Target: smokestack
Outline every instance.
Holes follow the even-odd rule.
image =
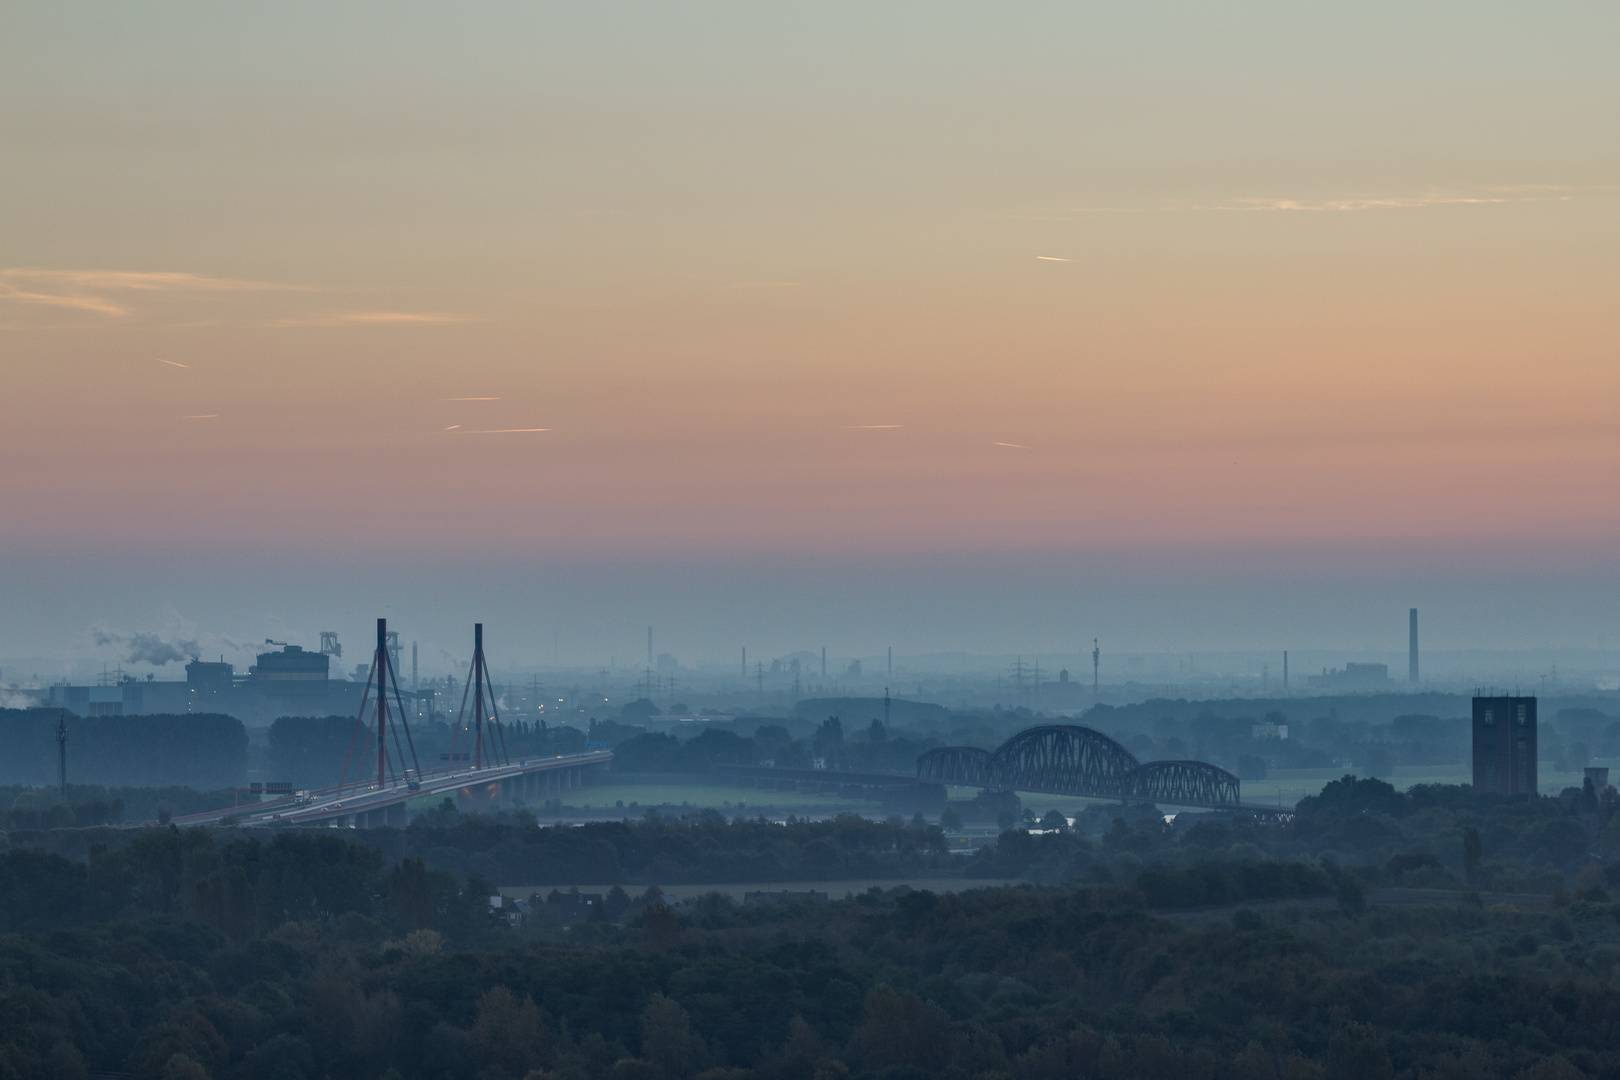
[[[651,668],[653,661],[653,631],[651,625],[647,629],[647,666]]]
[[[821,677],[824,683],[827,677],[826,658],[826,648],[824,645],[821,650]]]
[[[1409,681],[1414,684],[1419,683],[1418,610],[1414,607],[1409,610]]]
[[[1283,688],[1287,691],[1289,684],[1288,661],[1288,653],[1286,649],[1283,652]]]
[[[412,641],[412,679],[411,688],[414,693],[418,688],[418,642]]]
[[[747,673],[746,646],[744,646],[741,653],[742,661],[742,673],[744,678],[746,679]]]

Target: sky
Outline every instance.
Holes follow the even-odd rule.
[[[1620,9],[1611,4],[930,3],[5,4],[0,13],[0,655],[119,656],[95,638],[158,631],[239,643],[341,628],[349,641],[384,614],[448,655],[481,617],[512,654],[595,663],[643,649],[646,624],[688,662],[827,645],[843,653],[1078,651],[1096,635],[1125,650],[1401,647],[1407,607],[1420,605],[1437,646],[1499,649],[1620,645],[1620,469],[1620,259]]]

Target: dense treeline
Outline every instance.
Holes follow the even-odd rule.
[[[722,728],[711,728],[687,739],[619,724],[592,724],[591,739],[611,739],[614,747],[614,771],[629,773],[706,773],[717,765],[767,763],[786,768],[808,768],[817,763],[826,769],[913,774],[919,754],[939,744],[937,739],[914,736],[891,736],[881,721],[875,720],[848,736],[839,717],[830,715],[799,739],[781,724],[758,724],[750,736]]]
[[[30,831],[152,821],[165,814],[177,817],[233,806],[243,796],[231,789],[202,791],[180,786],[154,787],[113,787],[85,784],[69,784],[65,800],[56,789],[13,785],[0,787],[0,832],[19,830]]]
[[[1291,820],[1270,823],[1243,816],[1187,815],[1170,824],[1153,808],[1101,807],[1069,828],[1060,816],[1039,820],[1032,809],[1028,825],[1055,828],[1042,836],[1014,830],[970,856],[940,854],[943,837],[936,827],[899,828],[849,816],[782,827],[741,818],[729,825],[712,809],[686,821],[607,822],[560,830],[536,828],[531,814],[460,815],[448,804],[418,818],[408,830],[377,834],[390,857],[417,856],[458,874],[476,872],[509,883],[707,883],[878,878],[920,873],[1022,879],[1047,884],[1087,881],[1127,883],[1152,866],[1183,869],[1214,861],[1332,864],[1353,872],[1370,887],[1393,885],[1550,893],[1561,887],[1574,888],[1604,874],[1600,858],[1620,856],[1620,802],[1613,791],[1531,799],[1477,793],[1470,787],[1429,785],[1401,793],[1385,782],[1346,776],[1300,804]],[[1479,848],[1472,864],[1467,853],[1471,830]]]
[[[69,776],[75,783],[112,786],[180,786],[204,790],[240,786],[247,767],[248,735],[240,720],[225,715],[204,714],[77,717],[67,713]],[[54,786],[58,778],[57,724],[64,711],[56,709],[0,710],[0,784]]]
[[[532,813],[461,814],[449,800],[417,816],[408,829],[369,832],[365,839],[391,860],[413,856],[460,877],[473,873],[506,884],[704,884],[881,879],[913,875],[1019,879],[1053,885],[1078,881],[1127,884],[1153,868],[1183,870],[1211,862],[1312,864],[1340,866],[1366,884],[1549,894],[1605,881],[1603,860],[1620,856],[1620,802],[1612,790],[1533,799],[1480,794],[1464,786],[1419,786],[1400,794],[1385,782],[1345,777],[1301,802],[1291,820],[1266,822],[1243,816],[1185,815],[1168,824],[1153,808],[1102,807],[1069,825],[1060,814],[1037,818],[1038,804],[1029,811],[1027,827],[1040,827],[1044,836],[1009,830],[996,844],[969,855],[946,853],[942,831],[913,816],[911,825],[882,824],[854,816],[780,826],[740,816],[730,823],[712,809],[679,820],[658,817],[541,829]],[[82,859],[93,842],[120,848],[132,833],[86,828],[117,819],[116,804],[123,803],[123,821],[149,820],[165,808],[175,815],[230,803],[233,794],[80,788],[75,806],[58,804],[50,792],[23,792],[8,807],[7,789],[0,789],[0,825],[11,830],[11,846],[40,846]]]
[[[713,894],[676,913],[655,901],[622,907],[625,921],[559,924],[540,911],[516,927],[486,909],[478,880],[464,884],[331,835],[288,834],[216,845],[203,833],[147,833],[126,857],[99,853],[88,866],[14,850],[0,859],[7,882],[24,873],[64,911],[87,896],[75,925],[59,913],[0,941],[0,1072],[7,1076],[76,1078],[98,1069],[147,1078],[453,1078],[457,1080],[809,1080],[835,1078],[1007,1077],[1016,1080],[1390,1080],[1394,1077],[1547,1080],[1620,1075],[1620,907],[1597,898],[1542,912],[1469,905],[1405,912],[1289,908],[1183,923],[1148,915],[1136,888],[1002,889],[942,896],[899,889],[832,903],[737,906]],[[131,921],[88,921],[113,911],[144,916]]]

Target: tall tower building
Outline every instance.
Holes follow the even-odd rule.
[[[1472,744],[1473,786],[1478,790],[1507,795],[1522,794],[1537,795],[1537,698],[1507,696],[1503,697],[1474,697],[1472,704]]]

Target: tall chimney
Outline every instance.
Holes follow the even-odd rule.
[[[1409,681],[1414,684],[1419,682],[1418,610],[1414,607],[1409,610]]]

